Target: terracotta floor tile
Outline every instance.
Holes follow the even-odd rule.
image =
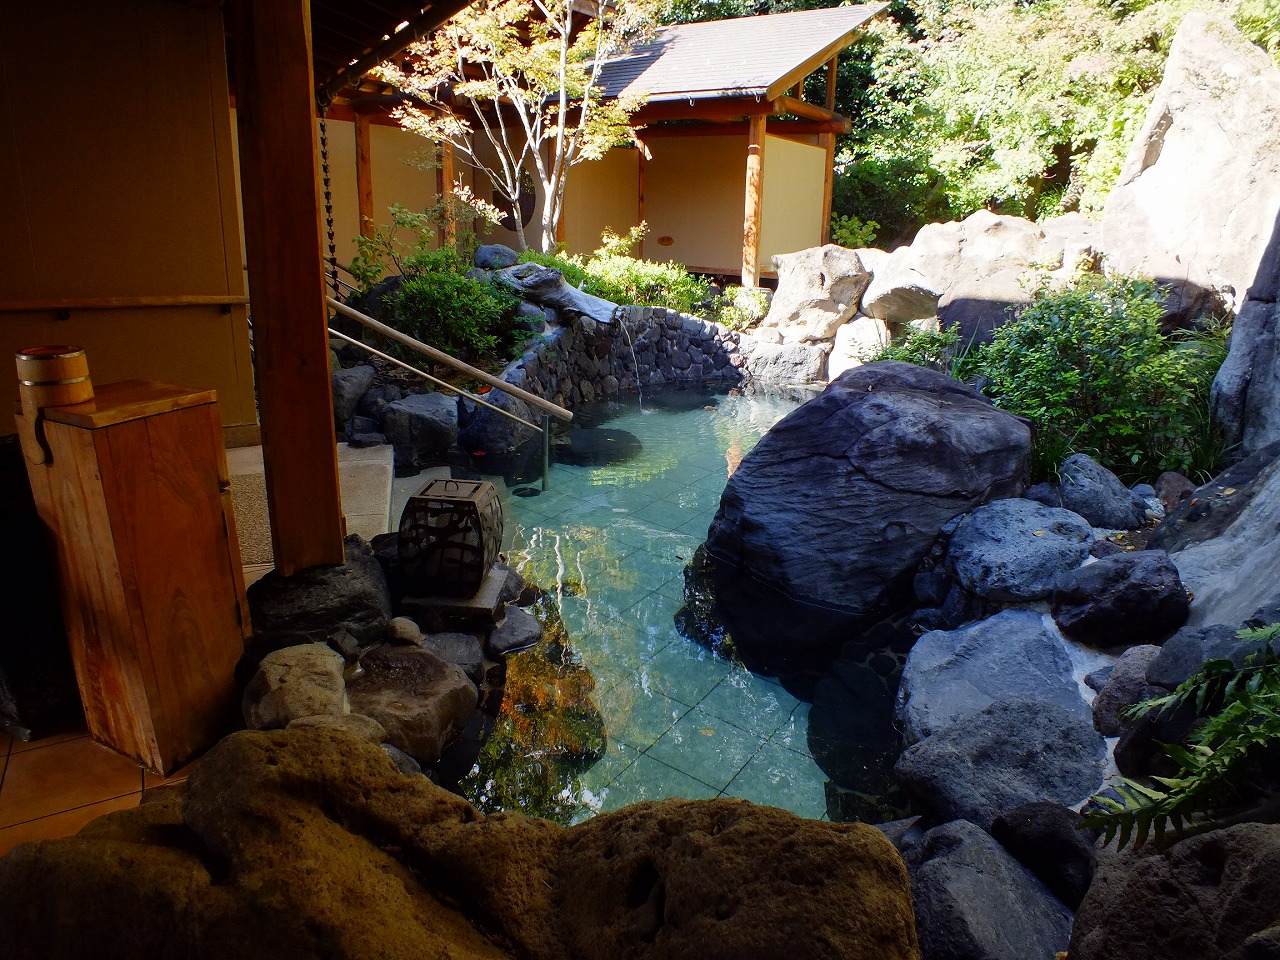
[[[89,735],[85,729],[81,729],[67,731],[32,741],[24,741],[14,738],[12,749],[13,754],[21,753],[74,740],[87,739]]]
[[[58,838],[72,835],[92,820],[104,814],[138,805],[140,793],[103,801],[60,813],[28,821],[18,825],[0,829],[0,858],[19,844],[32,840]]]
[[[79,738],[15,753],[10,757],[0,795],[0,827],[5,827],[130,794],[141,793],[142,773],[138,764],[86,738]]]

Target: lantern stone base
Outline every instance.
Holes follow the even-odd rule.
[[[497,624],[505,614],[505,602],[501,597],[503,588],[507,580],[507,570],[500,565],[490,568],[479,590],[473,597],[465,598],[442,596],[418,597],[404,597],[400,603],[399,613],[413,619],[426,629],[429,625],[443,622],[451,624],[473,624],[490,628]]]

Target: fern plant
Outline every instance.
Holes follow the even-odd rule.
[[[1225,659],[1211,660],[1170,694],[1142,702],[1131,711],[1136,718],[1155,711],[1171,711],[1184,703],[1192,703],[1197,714],[1206,718],[1184,744],[1162,744],[1179,769],[1173,777],[1152,776],[1147,784],[1127,778],[1114,790],[1119,799],[1098,795],[1095,808],[1085,814],[1083,826],[1103,829],[1106,843],[1116,838],[1121,849],[1132,840],[1137,848],[1153,836],[1160,847],[1170,826],[1178,838],[1249,820],[1264,820],[1280,812],[1280,800],[1274,783],[1259,781],[1264,759],[1280,745],[1280,655],[1273,645],[1280,636],[1280,622],[1237,632],[1239,638],[1261,644],[1239,667]]]

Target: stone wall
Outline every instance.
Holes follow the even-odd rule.
[[[555,327],[504,371],[503,378],[517,383],[530,392],[568,408],[622,391],[669,383],[714,380],[736,382],[744,378],[745,361],[738,334],[721,325],[686,314],[657,307],[621,307],[616,323],[606,325],[583,319],[566,326]]]

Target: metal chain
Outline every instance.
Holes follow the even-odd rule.
[[[327,231],[328,251],[327,265],[329,282],[335,298],[341,298],[339,286],[336,253],[336,241],[334,223],[330,168],[327,141],[327,107],[321,113],[319,124],[320,150],[326,226]]]

